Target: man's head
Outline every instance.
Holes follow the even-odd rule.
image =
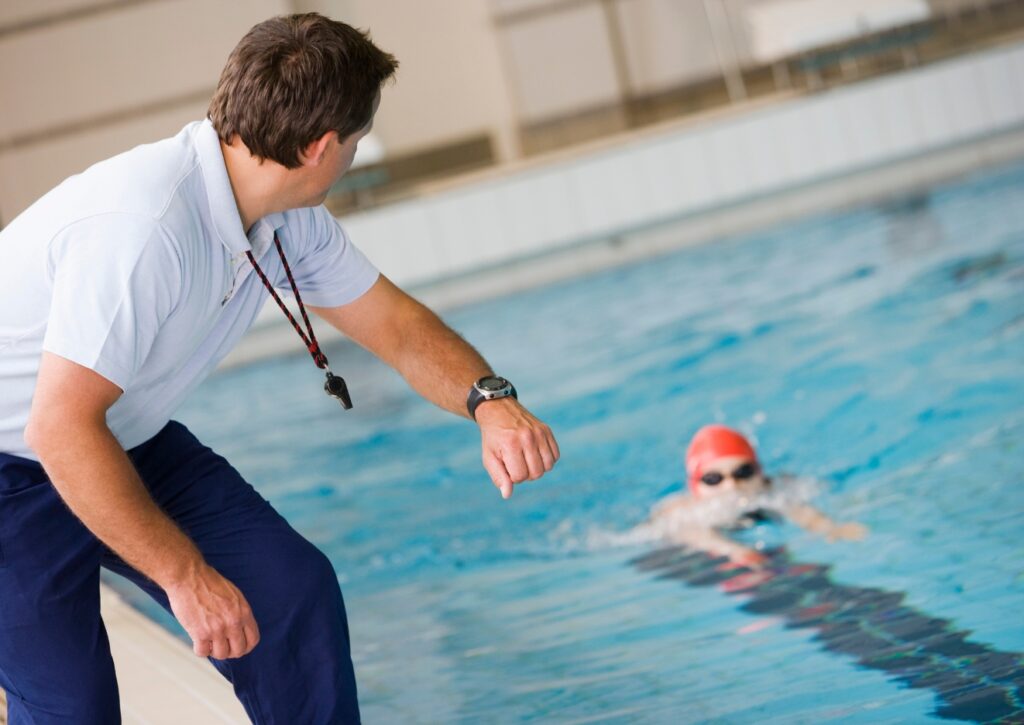
[[[755,450],[741,433],[722,425],[709,425],[700,429],[691,441],[686,453],[686,464],[689,488],[695,496],[704,497],[728,492],[755,493],[763,488],[765,483]]]
[[[252,27],[230,54],[207,113],[222,142],[230,145],[237,137],[256,158],[271,160],[291,170],[303,166],[303,153],[327,134],[334,132],[336,143],[343,144],[353,135],[368,128],[377,104],[382,84],[394,74],[398,64],[394,57],[376,47],[364,32],[314,13],[271,18]]]

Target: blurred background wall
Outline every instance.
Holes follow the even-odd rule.
[[[186,123],[203,116],[220,69],[234,43],[254,23],[267,16],[290,10],[284,0],[249,0],[242,2],[188,0],[120,2],[107,0],[14,0],[0,3],[0,221],[5,223],[60,180],[99,160],[141,143],[172,135]]]
[[[278,13],[317,11],[370,30],[379,44],[402,60],[398,82],[388,89],[375,132],[381,157],[339,188],[332,207],[340,213],[408,196],[420,182],[529,157],[670,119],[780,94],[813,91],[965,52],[1017,33],[1024,24],[1022,2],[1011,0],[245,0],[5,0],[0,13],[0,224],[10,219],[57,182],[93,162],[137,144],[173,134],[187,121],[201,117],[228,52],[251,24]]]
[[[234,44],[253,24],[278,13],[318,11],[371,30],[376,41],[401,59],[400,81],[387,90],[387,112],[379,116],[375,134],[390,155],[455,145],[468,139],[483,139],[487,158],[509,158],[516,155],[514,112],[503,72],[489,4],[484,0],[244,0],[3,0],[0,11],[0,222],[7,221],[56,183],[96,161],[139,144],[174,134],[183,124],[203,116],[223,65]]]

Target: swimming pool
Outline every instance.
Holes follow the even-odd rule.
[[[364,718],[369,722],[922,722],[943,717],[993,718],[1019,705],[1024,645],[1024,547],[1019,531],[1024,495],[1024,167],[1016,165],[879,206],[820,216],[449,312],[445,318],[475,343],[557,433],[564,457],[555,472],[503,502],[481,469],[476,429],[421,402],[390,370],[346,344],[328,352],[351,387],[356,409],[346,414],[320,391],[321,379],[296,341],[297,354],[216,375],[189,401],[179,418],[233,462],[302,532],[332,557],[346,594]],[[652,559],[652,546],[612,547],[594,544],[601,532],[623,531],[643,519],[652,503],[682,483],[682,447],[698,426],[717,419],[753,434],[768,469],[818,477],[826,483],[817,503],[838,518],[860,520],[872,529],[866,542],[829,545],[790,526],[760,528],[746,535],[786,549],[779,560],[803,565],[763,588],[725,577],[705,559]],[[879,647],[862,636],[881,619],[932,625],[907,646],[857,655],[857,648]],[[938,674],[906,676],[897,666],[935,638],[980,646],[942,655]],[[848,614],[841,627],[803,626],[799,618],[826,599]],[[956,690],[934,684],[973,667],[982,671]],[[807,608],[789,606],[799,597],[815,599]],[[799,595],[779,602],[786,587]]]

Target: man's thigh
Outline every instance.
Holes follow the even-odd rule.
[[[250,597],[268,601],[249,601],[256,616],[261,615],[259,607],[287,601],[297,595],[296,586],[305,581],[331,589],[337,580],[333,568],[321,552],[297,532],[241,475],[228,461],[201,443],[181,424],[172,421],[155,439],[129,452],[134,464],[154,501],[184,532],[197,546],[208,563]],[[132,578],[164,604],[166,600],[160,589],[106,549],[102,565]],[[277,616],[275,611],[266,611],[265,616]]]
[[[296,532],[226,460],[199,442],[184,426],[171,422],[154,440],[130,451],[134,464],[155,501],[195,543],[208,563],[240,589],[248,601],[260,630],[261,642],[247,657],[213,662],[232,684],[254,722],[354,722],[358,720],[354,676],[350,656],[348,631],[342,597],[333,568],[323,553]],[[165,607],[169,606],[164,591],[108,552],[102,564],[137,583]]]
[[[37,463],[0,453],[0,684],[8,693],[11,722],[52,722],[111,723],[120,721],[116,683],[109,647],[99,608],[99,570],[103,547],[70,512]]]

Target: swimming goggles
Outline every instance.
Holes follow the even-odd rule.
[[[758,465],[749,462],[741,465],[732,471],[730,477],[737,481],[749,479],[755,476],[758,472]],[[718,472],[713,471],[705,473],[701,476],[700,481],[707,486],[715,486],[725,480],[726,476]]]

